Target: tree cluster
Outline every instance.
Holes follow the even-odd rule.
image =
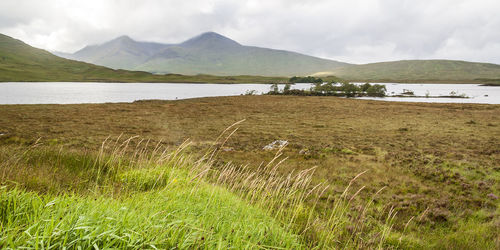
[[[355,97],[361,97],[365,96],[374,97],[382,97],[386,96],[386,89],[385,85],[377,84],[373,84],[367,83],[360,85],[349,83],[343,83],[339,84],[331,82],[327,83],[320,82],[314,84],[309,90],[303,90],[291,89],[291,84],[286,84],[282,91],[280,90],[277,84],[273,84],[269,93],[267,94],[276,95],[289,95],[312,96],[332,96]]]
[[[291,77],[288,82],[291,83],[323,83],[323,80],[320,78],[313,77],[311,76],[303,77],[293,76],[295,77]]]

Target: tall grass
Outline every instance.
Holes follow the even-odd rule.
[[[352,184],[362,173],[356,176],[340,195],[335,195],[334,189],[325,183],[318,183],[313,180],[315,168],[308,169],[283,175],[277,170],[285,160],[282,147],[271,161],[256,167],[219,164],[217,158],[219,150],[236,131],[237,123],[224,131],[202,157],[196,158],[187,152],[191,144],[188,140],[173,150],[160,143],[151,148],[150,142],[136,137],[125,139],[106,139],[98,151],[80,155],[37,145],[21,153],[11,154],[7,161],[0,163],[3,187],[0,191],[0,247],[15,248],[22,246],[30,248],[107,248],[111,247],[124,248],[294,248],[384,248],[390,235],[395,214],[394,209],[389,210],[385,223],[374,223],[366,211],[372,204],[372,199],[360,210],[351,209],[350,203],[365,187],[351,191]],[[17,185],[7,182],[13,173],[38,165],[43,166],[42,162],[48,162],[52,170],[60,168],[69,169],[80,174],[70,177],[85,179],[75,188],[60,192],[43,194],[27,191],[31,186],[21,181]],[[326,201],[327,206],[319,206],[319,200]],[[86,191],[76,188],[83,185]]]

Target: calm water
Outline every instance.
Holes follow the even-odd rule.
[[[86,83],[74,82],[70,83],[52,82],[48,83],[26,82],[13,82],[11,83],[0,83],[0,104],[62,104],[85,103],[128,102],[132,102],[136,100],[153,99],[171,100],[204,97],[241,95],[249,91],[254,90],[259,94],[270,91],[270,84],[210,84],[168,83]],[[448,102],[479,103],[500,104],[500,87],[484,87],[473,84],[396,84],[386,83],[388,93],[400,94],[404,89],[412,90],[417,95],[424,95],[428,92],[432,95],[449,95],[451,91],[471,97],[470,99],[434,98],[373,98],[377,100],[400,101],[433,102]],[[291,88],[300,89],[310,88],[311,84],[296,84]]]
[[[401,94],[405,89],[413,91],[416,96],[425,96],[427,93],[431,96],[439,96],[450,95],[450,92],[454,92],[458,95],[464,94],[469,97],[468,99],[456,98],[420,98],[402,97],[368,98],[359,98],[362,99],[369,99],[389,101],[421,102],[452,103],[472,103],[495,104],[500,104],[500,87],[480,86],[477,84],[407,84],[383,83],[382,84],[386,85],[387,93],[388,95]]]
[[[87,103],[128,102],[132,102],[137,100],[154,99],[169,100],[219,96],[231,96],[244,94],[248,91],[255,90],[259,94],[269,91],[271,85],[265,84],[210,84],[170,83],[89,83],[73,82],[69,83],[63,82],[12,82],[10,83],[0,83],[0,104],[64,104]],[[308,88],[310,84],[298,84],[293,88]]]

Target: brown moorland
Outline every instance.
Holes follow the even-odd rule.
[[[364,202],[382,188],[386,187],[375,199],[371,214],[376,214],[394,206],[398,212],[395,231],[405,236],[408,246],[461,247],[481,246],[481,241],[488,241],[499,247],[500,209],[500,192],[500,105],[402,103],[359,100],[329,97],[259,96],[239,96],[167,101],[140,101],[132,103],[60,105],[0,105],[0,144],[2,161],[13,151],[32,144],[39,139],[45,145],[77,151],[93,151],[109,136],[126,138],[137,135],[150,140],[149,144],[179,145],[189,137],[194,143],[190,150],[195,153],[209,146],[222,130],[237,121],[245,119],[239,129],[221,149],[220,162],[233,162],[254,167],[273,158],[275,152],[262,150],[264,146],[276,140],[286,140],[289,144],[283,152],[287,159],[280,167],[280,171],[287,173],[317,166],[314,181],[327,183],[334,186],[340,194],[352,178],[361,172],[369,170],[356,181],[356,188],[365,187],[353,201],[352,209],[362,210]],[[0,182],[14,181],[34,191],[49,192],[57,185],[77,189],[79,176],[70,170],[45,168],[15,173],[3,169]],[[328,202],[319,203],[321,207],[328,208]]]

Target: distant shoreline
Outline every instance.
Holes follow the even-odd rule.
[[[174,83],[181,84],[185,83],[194,84],[271,84],[275,83],[282,84],[287,84],[288,77],[273,77],[257,76],[253,78],[250,76],[239,79],[223,79],[226,78],[232,78],[234,77],[216,76],[209,76],[214,78],[214,80],[207,80],[203,78],[197,79],[191,76],[186,76],[186,78],[176,79],[167,79],[164,81],[155,80],[151,81],[131,80],[108,80],[104,79],[100,80],[95,79],[93,80],[83,80],[81,79],[67,80],[14,80],[16,79],[6,81],[0,80],[0,83],[25,82],[61,82],[70,83],[77,82],[100,83]],[[352,83],[381,83],[388,84],[386,83],[403,84],[477,84],[481,86],[491,86],[496,87],[500,86],[500,83],[485,83],[480,81],[468,80],[458,81],[428,80],[397,81],[395,80],[345,80]],[[272,80],[267,78],[272,78]]]

